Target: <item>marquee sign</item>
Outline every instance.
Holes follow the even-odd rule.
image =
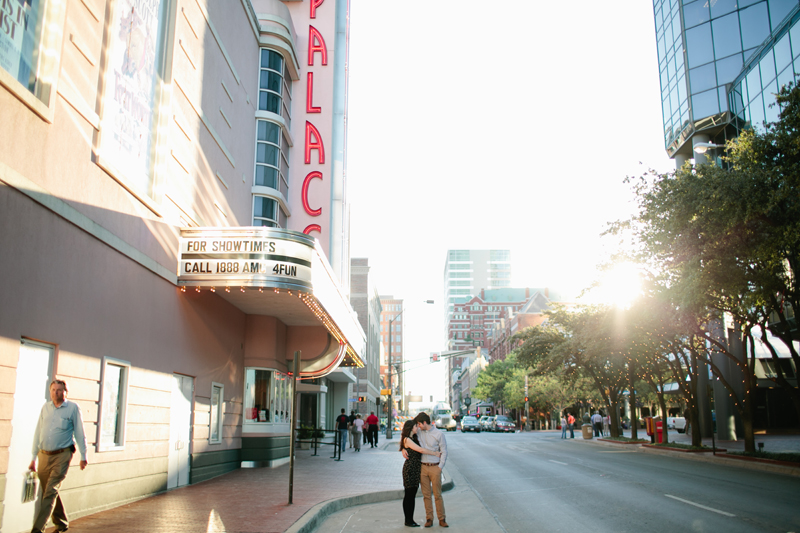
[[[238,229],[231,231],[210,230],[184,231],[180,239],[179,282],[206,282],[210,285],[230,285],[259,286],[284,280],[296,284],[311,285],[312,277],[313,242],[305,236],[301,239],[295,232],[252,229],[247,230]]]

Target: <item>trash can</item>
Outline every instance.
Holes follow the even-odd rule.
[[[584,439],[592,439],[593,437],[593,432],[592,425],[590,424],[584,424],[580,427],[582,427],[582,435]]]

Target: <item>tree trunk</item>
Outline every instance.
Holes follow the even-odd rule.
[[[615,390],[611,390],[608,397],[610,410],[610,430],[612,438],[619,438],[620,434],[619,414],[619,410],[617,398],[617,393]]]
[[[669,443],[668,437],[667,418],[668,413],[665,400],[663,392],[658,394],[657,393],[658,402],[661,412],[662,421],[663,443]]]
[[[628,375],[629,397],[629,403],[631,415],[631,440],[638,440],[638,417],[636,403],[636,396],[633,366],[628,364]]]

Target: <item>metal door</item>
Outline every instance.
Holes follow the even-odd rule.
[[[193,386],[193,378],[174,373],[171,398],[170,435],[170,445],[168,459],[168,489],[182,486],[189,483],[190,473],[190,453]]]
[[[53,346],[22,340],[20,350],[19,361],[17,367],[8,462],[8,472],[6,476],[6,482],[2,525],[0,531],[7,533],[18,533],[31,531],[36,502],[22,503],[25,477],[31,460],[34,432],[42,406],[49,398],[49,385],[52,369],[54,351]]]

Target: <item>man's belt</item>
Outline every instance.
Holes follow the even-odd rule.
[[[72,448],[68,447],[67,448],[63,448],[51,451],[44,450],[40,450],[40,452],[46,455],[56,455]]]

